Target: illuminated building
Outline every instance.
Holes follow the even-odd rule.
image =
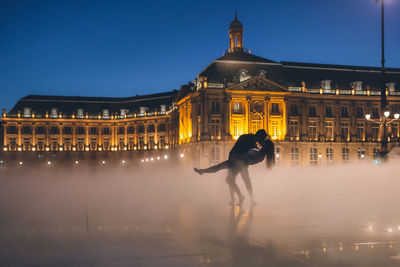
[[[229,48],[223,56],[213,61],[197,75],[193,82],[182,86],[179,91],[128,98],[102,98],[29,96],[22,98],[10,112],[3,112],[4,141],[3,150],[12,153],[20,151],[58,151],[56,153],[97,151],[97,153],[133,151],[137,153],[162,149],[169,149],[186,155],[179,160],[189,166],[208,166],[226,158],[234,142],[241,134],[254,133],[264,127],[275,142],[278,165],[290,167],[300,165],[321,165],[371,159],[379,152],[379,125],[365,119],[367,113],[379,119],[380,103],[381,69],[376,67],[367,67],[287,62],[277,62],[253,55],[243,45],[243,26],[236,16],[229,29]],[[400,111],[400,69],[386,68],[386,82],[390,116]],[[399,122],[394,122],[389,127],[389,149],[399,143]]]

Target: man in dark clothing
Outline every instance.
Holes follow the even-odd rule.
[[[205,169],[200,169],[194,168],[194,171],[200,174],[207,173],[213,173],[223,169],[228,169],[228,174],[226,180],[227,184],[228,182],[231,198],[231,204],[234,204],[234,198],[235,192],[239,199],[239,205],[243,204],[244,197],[236,183],[236,176],[240,173],[251,198],[252,203],[253,201],[253,192],[248,170],[248,166],[262,161],[267,155],[267,167],[271,168],[271,164],[268,160],[271,162],[274,148],[273,144],[270,140],[266,140],[267,134],[263,129],[256,132],[256,134],[244,134],[239,137],[229,154],[229,159],[215,166]],[[257,143],[261,144],[262,149],[258,151]]]

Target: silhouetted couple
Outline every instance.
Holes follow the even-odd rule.
[[[244,197],[236,183],[236,176],[240,173],[251,199],[252,203],[254,203],[252,186],[248,171],[248,166],[262,162],[266,157],[266,167],[269,169],[273,167],[275,163],[274,145],[272,141],[267,138],[267,133],[262,129],[253,134],[244,134],[239,137],[229,154],[229,159],[217,165],[204,169],[200,169],[194,168],[194,171],[200,174],[207,173],[214,173],[224,169],[228,169],[228,174],[226,180],[228,184],[231,198],[230,204],[234,205],[235,201],[234,195],[236,194],[238,198],[238,204],[240,205],[244,202]],[[257,144],[262,147],[259,150]]]

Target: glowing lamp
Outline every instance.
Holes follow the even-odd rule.
[[[365,117],[367,120],[370,120],[371,116],[370,114],[366,114]]]
[[[124,148],[124,149],[126,152],[128,148],[127,147],[126,145]]]
[[[50,147],[46,146],[45,150],[48,151],[50,150]]]
[[[165,149],[168,149],[170,147],[167,145],[165,145]]]
[[[98,151],[102,151],[102,147],[98,147]]]
[[[76,151],[76,147],[74,145],[72,148],[72,151]]]
[[[388,118],[390,114],[390,111],[385,111],[384,114],[385,117]]]
[[[9,149],[7,147],[3,147],[3,151],[7,151]]]
[[[400,114],[399,113],[395,113],[394,116],[395,119],[399,119],[400,118]]]
[[[146,162],[150,161],[148,160],[150,159],[146,158]]]
[[[88,146],[84,148],[86,149],[84,150],[89,151],[89,147]]]
[[[48,161],[47,164],[50,165],[51,165],[51,161]]]
[[[164,159],[168,159],[168,155],[164,155]]]
[[[124,160],[122,160],[122,163],[125,164],[127,162]]]
[[[279,158],[280,156],[279,152],[278,154],[277,152],[276,157]]]
[[[388,228],[387,230],[390,234],[391,232],[392,234],[393,230],[392,228]]]
[[[59,151],[63,151],[63,147],[59,147]]]
[[[102,163],[103,164],[105,164],[107,162],[103,160]]]
[[[32,147],[32,151],[36,151],[36,147]]]
[[[182,154],[181,152],[180,157],[183,158],[184,156],[183,152]]]
[[[145,145],[144,147],[145,151],[147,149],[147,145]]]
[[[20,161],[19,164],[22,165],[23,163],[24,162]]]
[[[80,162],[76,161],[75,160],[75,164],[78,164]]]
[[[18,151],[22,151],[22,147],[19,146],[18,149]]]
[[[158,155],[157,160],[160,160],[160,157]]]
[[[322,158],[322,154],[320,152],[318,155],[318,158]]]
[[[144,159],[142,159],[141,162],[144,162]]]
[[[154,149],[158,149],[158,146],[156,145],[155,144]]]

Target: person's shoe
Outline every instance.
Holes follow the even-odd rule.
[[[204,174],[203,173],[200,169],[196,168],[193,168],[194,171],[200,175]]]

